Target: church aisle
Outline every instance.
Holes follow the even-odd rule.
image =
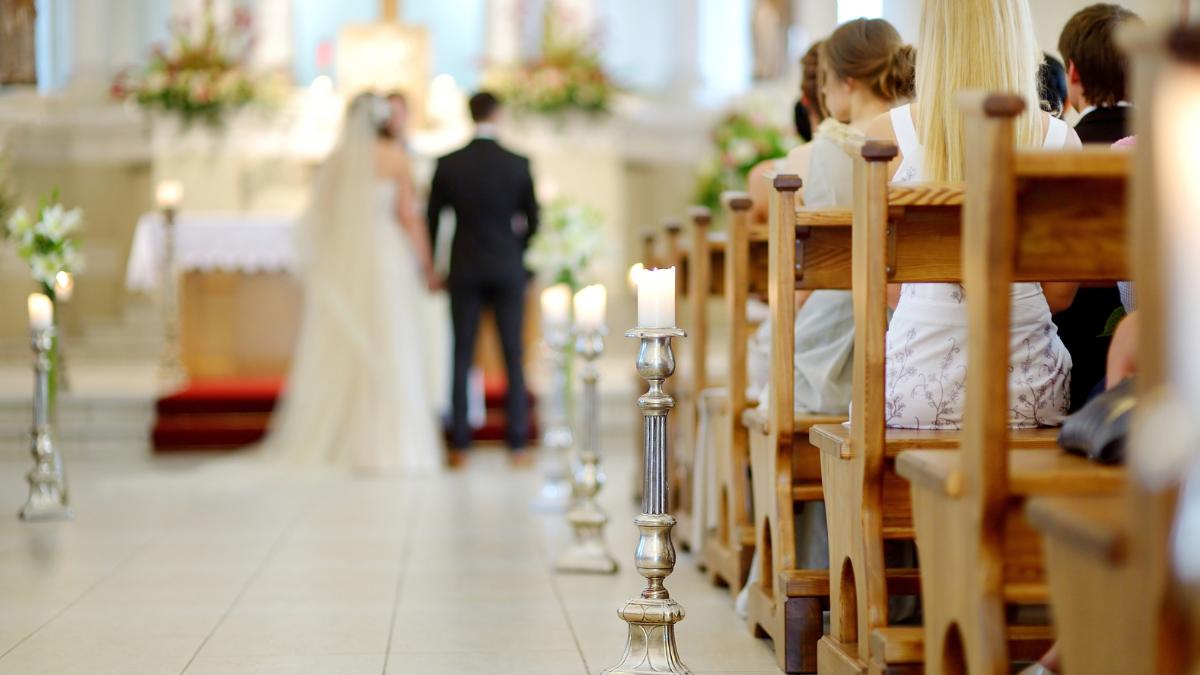
[[[464,472],[423,479],[356,478],[334,470],[287,472],[264,466],[253,457],[67,461],[76,521],[64,524],[30,525],[9,517],[0,520],[0,674],[311,674],[315,675],[496,673],[562,675],[596,673],[619,660],[626,632],[615,611],[643,582],[631,565],[636,507],[629,498],[633,451],[626,434],[607,437],[610,483],[601,497],[613,518],[608,531],[610,546],[624,568],[614,577],[553,575],[550,563],[569,535],[559,516],[530,515],[529,502],[539,483],[536,472],[513,470],[495,450],[477,454]],[[768,644],[752,638],[734,612],[727,592],[708,586],[686,554],[667,584],[689,613],[677,630],[683,659],[697,673],[777,674]],[[0,503],[17,508],[24,498],[24,463],[8,456],[0,465]]]

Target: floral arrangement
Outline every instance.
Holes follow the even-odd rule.
[[[541,51],[542,57],[512,66],[494,68],[485,75],[488,85],[496,90],[502,98],[516,110],[544,114],[554,114],[574,109],[590,113],[603,113],[609,110],[615,87],[603,68],[596,48],[585,38],[561,29],[568,22],[565,14],[552,3],[544,12]]]
[[[745,190],[748,173],[761,161],[785,156],[794,143],[782,128],[773,124],[760,114],[735,111],[726,115],[713,131],[711,137],[715,147],[715,152],[702,168],[698,180],[696,202],[715,211],[719,209],[722,192],[730,190]]]
[[[187,20],[173,23],[168,47],[156,47],[147,65],[138,72],[125,71],[117,76],[110,91],[115,98],[134,101],[144,109],[178,114],[187,126],[199,119],[215,127],[222,122],[225,115],[261,98],[260,88],[247,72],[244,66],[254,41],[251,31],[253,17],[243,8],[235,9],[230,25],[217,25],[210,2],[205,6],[198,31],[192,31]]]
[[[59,272],[77,273],[82,265],[82,256],[78,248],[77,237],[83,223],[83,211],[78,208],[67,210],[59,201],[56,190],[48,199],[43,199],[36,214],[31,214],[23,208],[18,208],[7,221],[5,232],[7,240],[14,245],[17,253],[30,267],[33,277],[51,298],[55,298],[55,280]]]
[[[603,220],[602,214],[596,209],[578,204],[566,199],[558,199],[542,208],[539,228],[534,235],[525,254],[525,266],[534,272],[547,284],[566,283],[573,289],[579,289],[591,263],[600,252],[603,244],[602,226]]]

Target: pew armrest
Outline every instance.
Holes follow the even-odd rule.
[[[1009,492],[1014,495],[1099,495],[1114,494],[1123,488],[1126,474],[1122,468],[1102,466],[1056,449],[1011,449],[1008,454]],[[965,488],[966,475],[962,465],[962,453],[939,450],[909,450],[900,454],[896,462],[897,473],[908,480],[916,487],[937,492],[952,498],[962,497]]]

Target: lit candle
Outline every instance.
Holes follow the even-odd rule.
[[[597,284],[587,286],[575,294],[574,299],[575,323],[581,329],[587,331],[596,331],[603,327],[604,323],[606,306],[606,288],[602,285]]]
[[[675,296],[676,280],[675,267],[663,269],[644,270],[638,277],[638,328],[673,328],[675,321]]]
[[[633,264],[630,268],[628,274],[628,282],[631,289],[636,290],[638,285],[638,281],[641,274],[645,269],[644,265],[640,262]]]
[[[543,290],[540,299],[542,318],[545,326],[559,328],[568,326],[572,296],[570,288],[567,284],[557,284]]]
[[[56,274],[55,281],[55,293],[56,299],[62,302],[69,302],[73,294],[74,282],[72,273],[64,271],[60,271]]]
[[[159,182],[156,189],[156,200],[159,207],[163,209],[174,209],[178,207],[182,201],[183,197],[183,186],[180,181],[167,179]]]
[[[28,307],[30,326],[32,330],[39,331],[45,330],[51,327],[53,320],[53,306],[51,300],[47,295],[40,293],[34,293],[29,295],[28,300]]]

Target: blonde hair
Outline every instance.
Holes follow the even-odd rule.
[[[963,181],[966,146],[964,119],[956,97],[964,90],[1014,93],[1026,99],[1026,109],[1017,122],[1015,138],[1018,146],[1035,147],[1043,141],[1043,121],[1038,90],[1038,69],[1042,56],[1037,46],[1027,0],[924,0],[917,53],[916,91],[918,103],[916,127],[924,148],[924,174],[931,181]]]

